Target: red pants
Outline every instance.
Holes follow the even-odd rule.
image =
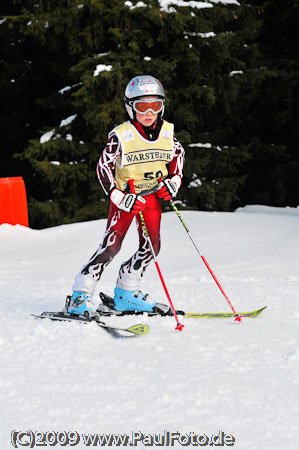
[[[139,247],[132,257],[121,265],[117,282],[117,286],[126,290],[138,290],[145,270],[152,259],[153,259],[148,242],[141,224],[140,216],[129,213],[118,209],[115,205],[111,203],[109,211],[106,230],[102,244],[77,276],[73,286],[73,290],[88,292],[92,294],[105,268],[112,260],[121,248],[122,242],[135,216],[139,233]],[[151,194],[144,197],[146,201],[146,207],[143,213],[144,220],[156,255],[160,252],[160,234],[161,206],[159,198],[155,194]]]

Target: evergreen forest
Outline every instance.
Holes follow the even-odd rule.
[[[0,83],[1,104],[0,115],[0,177],[22,176],[26,184],[30,226],[37,229],[68,223],[107,217],[108,201],[96,177],[96,163],[106,144],[108,131],[126,119],[123,100],[125,87],[133,76],[150,73],[161,81],[166,91],[166,119],[175,124],[175,132],[186,151],[183,184],[177,197],[181,208],[211,211],[232,211],[247,204],[261,204],[273,206],[297,206],[299,189],[299,47],[298,40],[299,0],[204,0],[200,1],[130,0],[0,0],[0,44],[1,48]]]

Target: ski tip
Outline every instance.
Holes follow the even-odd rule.
[[[241,316],[244,317],[254,318],[260,315],[267,307],[268,306],[265,306],[257,310],[250,312],[244,313],[240,313]]]
[[[136,324],[138,325],[134,325],[126,329],[126,331],[127,331],[134,334],[139,335],[145,335],[149,333],[150,329],[148,325],[146,324]]]

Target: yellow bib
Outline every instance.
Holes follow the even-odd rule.
[[[149,141],[142,137],[135,127],[128,121],[121,124],[111,131],[109,137],[116,133],[122,148],[122,154],[116,164],[115,172],[116,184],[119,189],[126,190],[128,180],[133,179],[135,187],[137,193],[151,189],[157,185],[159,178],[165,178],[168,174],[167,166],[173,158],[173,124],[164,120],[157,141]]]

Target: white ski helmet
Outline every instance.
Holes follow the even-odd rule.
[[[159,114],[159,117],[163,117],[165,106],[165,96],[164,89],[160,81],[154,77],[150,75],[140,75],[142,76],[137,76],[131,79],[126,88],[124,100],[126,109],[130,118],[134,120],[135,113],[133,109],[133,101],[141,97],[152,96],[161,98],[163,102],[163,106],[162,110]]]

